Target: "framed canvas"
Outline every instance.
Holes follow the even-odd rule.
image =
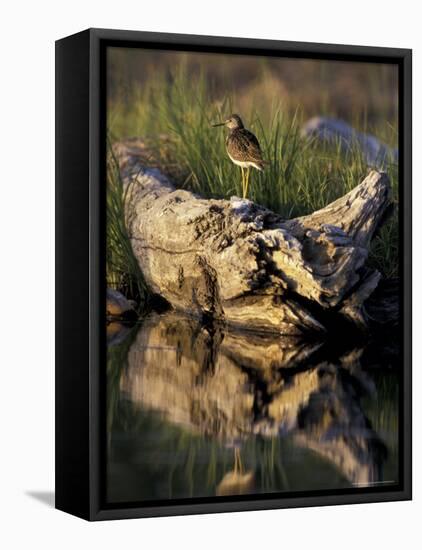
[[[56,42],[56,508],[92,520],[404,500],[411,499],[411,50],[91,29]]]

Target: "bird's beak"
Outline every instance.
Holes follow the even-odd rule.
[[[227,122],[219,122],[221,123],[212,124],[212,127],[224,126],[226,123]]]

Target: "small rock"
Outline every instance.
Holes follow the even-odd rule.
[[[357,146],[362,152],[368,165],[380,169],[385,169],[389,162],[398,162],[398,150],[389,147],[380,141],[374,136],[357,131],[343,120],[317,116],[307,121],[302,128],[302,135],[305,137],[315,137],[319,140],[334,144],[340,142],[342,148],[346,153]]]
[[[135,319],[137,315],[134,306],[136,305],[133,300],[129,300],[122,294],[119,291],[109,288],[108,287],[106,297],[106,314],[108,319]]]

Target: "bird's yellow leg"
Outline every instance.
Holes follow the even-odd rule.
[[[235,462],[234,471],[237,473],[242,474],[243,472],[243,467],[240,454],[240,449],[236,447],[235,450]]]
[[[238,466],[239,472],[242,476],[243,474],[243,466],[241,456],[241,452],[239,447],[238,452]]]
[[[249,183],[250,172],[250,168],[249,166],[246,170],[245,187],[244,198],[247,198],[248,187]]]
[[[243,166],[241,166],[242,178],[242,195],[244,199],[245,197],[245,175]]]

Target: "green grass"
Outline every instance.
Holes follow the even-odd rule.
[[[213,84],[203,75],[192,79],[182,65],[175,74],[159,74],[125,98],[110,100],[108,108],[108,130],[111,141],[136,136],[144,138],[150,152],[147,163],[158,167],[170,177],[176,186],[197,192],[205,197],[225,198],[242,193],[240,169],[231,163],[225,152],[225,131],[221,128],[212,128],[211,124],[221,120],[236,109],[233,94],[229,93],[218,102],[214,98]],[[269,165],[263,173],[252,171],[248,198],[273,210],[288,218],[309,213],[324,206],[354,188],[366,176],[367,168],[359,150],[343,153],[340,146],[322,146],[314,140],[304,139],[299,132],[304,118],[299,106],[294,112],[281,103],[270,101],[266,110],[258,113],[253,109],[254,101],[251,96],[250,111],[240,113],[245,123],[257,136]],[[108,208],[109,242],[108,277],[115,287],[133,285],[140,275],[133,256],[122,219],[124,199],[116,165],[110,162],[108,178],[109,201]],[[369,263],[388,277],[398,276],[398,217],[396,212],[373,240]],[[388,121],[376,128],[368,127],[364,121],[359,127],[358,120],[365,121],[365,113],[356,113],[354,120],[358,130],[371,132],[394,147],[397,140],[397,132],[394,124]],[[388,170],[396,203],[398,199],[398,167],[392,164]]]
[[[124,208],[130,189],[130,184],[124,190],[117,161],[113,154],[111,147],[109,147],[107,161],[107,223],[106,272],[107,286],[121,291],[126,297],[135,299],[141,309],[148,298],[149,294],[141,271],[133,253],[125,221]]]

